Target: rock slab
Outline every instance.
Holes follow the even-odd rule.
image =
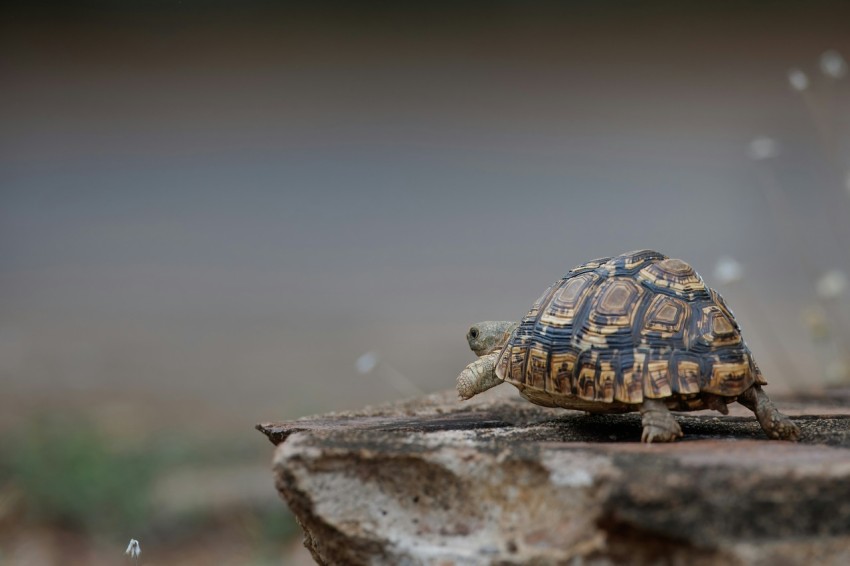
[[[664,445],[640,445],[640,420],[636,414],[593,416],[584,413],[536,407],[505,390],[462,405],[451,391],[396,405],[257,426],[276,446],[273,465],[277,488],[303,527],[305,545],[319,564],[850,564],[850,391],[838,391],[777,402],[802,429],[801,443],[768,441],[753,417],[740,410],[727,417],[703,412],[676,415],[686,436],[683,441]]]

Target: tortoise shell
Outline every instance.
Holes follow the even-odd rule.
[[[614,257],[594,260],[573,269],[547,289],[533,305],[497,358],[496,376],[516,386],[524,397],[538,404],[590,410],[633,410],[646,398],[667,400],[670,405],[680,410],[710,409],[720,396],[724,405],[755,384],[766,383],[741,335],[738,323],[720,295],[708,287],[691,265],[651,250],[641,250]]]

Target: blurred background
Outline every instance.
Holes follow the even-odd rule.
[[[587,2],[319,3],[103,0],[13,7],[0,22],[0,447],[0,564],[115,564],[130,537],[141,540],[144,563],[269,564],[304,562],[295,526],[276,497],[268,469],[271,447],[252,427],[258,422],[363,406],[453,387],[456,374],[473,359],[463,338],[470,323],[485,319],[519,319],[549,283],[583,260],[649,247],[686,260],[729,300],[769,381],[772,395],[850,383],[850,299],[846,290],[850,251],[850,6],[840,2]]]

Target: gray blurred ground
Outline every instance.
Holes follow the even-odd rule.
[[[391,400],[415,388],[427,392],[445,389],[471,357],[462,338],[469,324],[480,319],[519,319],[545,285],[582,260],[648,246],[687,260],[727,296],[774,390],[822,384],[823,356],[800,321],[802,309],[816,299],[805,269],[847,268],[849,200],[841,184],[848,162],[849,81],[829,81],[817,71],[817,57],[829,47],[850,56],[850,13],[837,3],[722,5],[684,10],[673,2],[642,9],[629,3],[520,6],[509,3],[409,10],[307,9],[252,3],[241,8],[162,3],[147,12],[135,7],[35,13],[5,20],[0,38],[0,289],[0,412],[56,401],[100,407],[106,401],[153,410],[210,412],[250,427],[250,423]],[[745,264],[745,286],[722,286],[711,274],[718,258],[729,255]],[[781,154],[758,163],[747,157],[748,143],[763,134],[781,141]],[[813,82],[805,100],[787,86],[788,68],[802,67]],[[365,352],[375,352],[379,363],[369,375],[358,375],[354,362]],[[847,296],[834,309],[847,313]]]

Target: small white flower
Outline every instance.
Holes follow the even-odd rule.
[[[748,146],[748,154],[751,159],[758,161],[775,158],[779,153],[779,144],[775,139],[765,136],[760,136],[753,139]]]
[[[375,369],[378,361],[378,357],[377,353],[371,351],[365,353],[358,358],[355,363],[355,367],[357,372],[363,375],[370,373]]]
[[[819,61],[820,68],[824,75],[837,79],[843,78],[847,72],[847,64],[841,54],[834,50],[828,50],[821,54]]]
[[[129,555],[132,558],[137,558],[141,554],[140,543],[135,539],[130,539],[127,549],[125,551],[125,555]]]
[[[809,85],[809,80],[805,72],[798,68],[793,68],[788,70],[787,78],[792,89],[799,92],[807,89]]]
[[[729,257],[721,257],[718,261],[715,267],[714,274],[715,278],[722,284],[726,284],[738,281],[741,279],[743,270],[741,264],[733,258]]]
[[[817,282],[817,293],[823,298],[829,299],[838,297],[847,289],[848,281],[846,274],[839,270],[832,270],[825,273]]]

